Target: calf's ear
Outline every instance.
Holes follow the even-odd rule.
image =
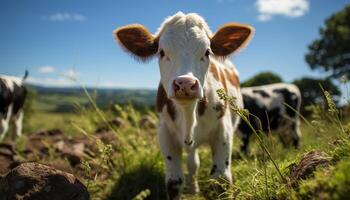
[[[132,24],[134,25],[129,25],[118,28],[113,32],[114,36],[118,42],[125,50],[129,52],[133,55],[142,60],[145,60],[156,54],[158,50],[158,39],[153,36],[143,25],[137,24]]]
[[[211,39],[211,48],[213,52],[216,56],[220,56],[224,57],[228,56],[234,52],[245,46],[249,42],[252,37],[254,32],[254,28],[250,26],[241,24],[231,23],[225,25],[219,29]]]

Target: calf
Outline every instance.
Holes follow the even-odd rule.
[[[261,130],[266,133],[273,131],[277,132],[284,146],[288,146],[292,142],[295,148],[299,147],[300,139],[301,135],[299,127],[300,122],[297,114],[295,111],[299,112],[301,103],[301,95],[298,87],[292,84],[284,83],[273,84],[253,87],[246,87],[241,90],[243,97],[244,107],[250,112],[249,121],[255,130]],[[241,150],[246,153],[248,148],[250,137],[253,133],[250,127],[242,120],[239,125],[239,130],[243,143]],[[288,104],[292,109],[284,105],[284,103]]]
[[[13,123],[14,129],[14,133],[19,137],[22,133],[23,109],[24,102],[27,92],[25,87],[23,85],[23,81],[28,77],[28,71],[26,71],[24,77],[21,79],[16,77],[12,77],[3,75],[0,75],[0,123],[1,121],[0,128],[0,141],[2,141],[9,127],[9,123]],[[14,134],[13,137],[14,139]]]
[[[196,14],[184,14],[180,12],[165,20],[154,36],[144,26],[136,24],[118,28],[114,33],[117,40],[124,49],[140,60],[145,60],[157,55],[161,78],[158,90],[156,106],[160,117],[158,132],[161,151],[166,163],[166,186],[169,199],[180,199],[184,183],[184,175],[181,167],[182,153],[183,148],[188,152],[187,164],[189,175],[187,182],[190,192],[197,193],[199,189],[195,176],[200,163],[196,148],[203,144],[209,144],[212,151],[212,169],[210,173],[213,178],[222,177],[231,183],[231,153],[233,134],[239,122],[239,117],[231,112],[227,103],[219,99],[216,90],[224,87],[229,96],[235,96],[238,107],[243,107],[237,71],[227,57],[247,44],[253,34],[253,28],[249,26],[235,23],[226,24],[213,34],[202,17]]]

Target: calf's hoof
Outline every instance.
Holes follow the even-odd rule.
[[[198,186],[198,181],[196,180],[192,180],[193,181],[189,181],[187,184],[186,182],[186,184],[185,193],[190,194],[198,194],[200,191],[199,184]],[[186,179],[186,181],[187,182],[187,180],[190,180],[190,179]]]
[[[179,200],[182,192],[182,188],[183,182],[182,178],[178,178],[180,179],[169,179],[167,182],[167,195],[169,200]]]

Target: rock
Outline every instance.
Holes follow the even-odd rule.
[[[86,200],[90,199],[87,189],[74,175],[61,171],[49,166],[33,162],[28,162],[21,164],[9,172],[7,175],[0,179],[0,200],[8,200],[6,199],[20,200],[24,199],[29,200]]]
[[[149,128],[156,128],[156,121],[150,116],[146,115],[142,117],[139,122],[140,127]]]
[[[84,153],[85,149],[85,144],[83,143],[75,143],[74,141],[64,140],[60,140],[53,145],[57,152],[61,154],[62,156],[67,158],[71,165],[73,167],[80,163],[82,159],[82,158],[86,157]]]

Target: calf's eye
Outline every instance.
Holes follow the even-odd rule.
[[[205,52],[205,56],[208,57],[209,57],[210,53],[210,50],[209,49]]]
[[[206,49],[205,56],[207,58],[209,58],[210,53],[211,53],[210,49],[208,49],[207,51]],[[204,57],[201,57],[201,61],[204,61]]]
[[[162,59],[165,55],[164,51],[162,50],[160,50],[159,54]]]

